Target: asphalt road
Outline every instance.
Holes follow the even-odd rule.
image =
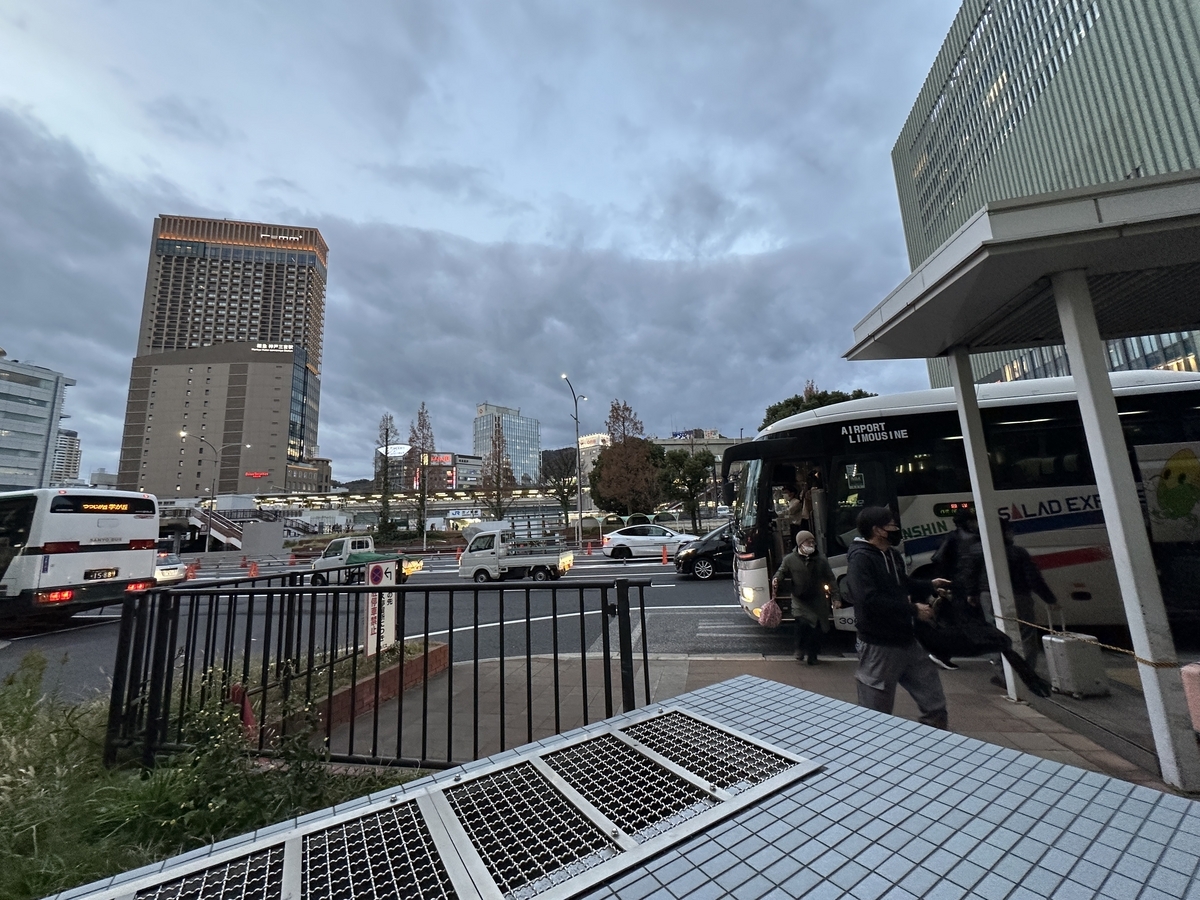
[[[602,652],[600,603],[597,592],[583,592],[583,623],[581,629],[579,584],[622,577],[651,581],[640,593],[645,607],[645,637],[650,654],[725,655],[787,655],[792,651],[790,628],[768,632],[746,617],[734,600],[731,579],[720,576],[708,583],[676,576],[673,567],[652,559],[617,563],[598,555],[578,557],[576,566],[564,578],[554,583],[506,582],[502,607],[494,584],[482,586],[476,598],[476,585],[458,580],[452,560],[431,560],[426,569],[410,578],[401,629],[409,639],[418,639],[428,631],[431,640],[451,642],[455,661],[471,660],[477,651],[480,658],[524,656],[526,649],[526,611],[530,653],[552,653],[556,630],[559,653]],[[45,687],[73,700],[108,694],[114,659],[118,618],[114,609],[99,616],[78,616],[66,628],[44,633],[0,639],[0,678],[12,672],[26,653],[37,649],[48,661]],[[638,588],[631,590],[635,652],[639,649],[642,635]],[[261,646],[264,638],[260,600],[251,633],[251,644]],[[322,595],[308,601],[322,622],[333,598]],[[238,615],[231,645],[239,650],[245,645],[244,616]],[[197,603],[195,619],[197,633],[203,636],[208,624],[206,607]],[[323,629],[312,642],[319,647],[332,636]],[[353,620],[343,613],[339,630],[352,630]],[[217,647],[224,642],[224,619],[219,619]],[[447,592],[434,586],[455,585],[453,606]],[[617,631],[615,620],[609,628],[615,654]],[[278,632],[272,634],[271,645],[277,645]],[[307,646],[307,635],[299,643]]]

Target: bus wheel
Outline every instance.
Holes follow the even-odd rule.
[[[311,584],[314,586],[323,586],[328,583],[326,576],[320,573],[314,573],[311,578]]]
[[[474,574],[473,579],[475,583],[487,583],[492,579],[487,571],[481,569]]]

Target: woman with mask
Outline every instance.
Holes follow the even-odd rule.
[[[808,531],[799,531],[796,535],[796,549],[785,556],[772,580],[772,596],[776,596],[781,577],[786,574],[790,577],[792,594],[791,607],[796,623],[796,646],[795,657],[798,661],[804,659],[809,666],[817,663],[823,633],[828,630],[832,614],[830,598],[835,582],[831,568],[826,558],[817,552],[814,535]]]

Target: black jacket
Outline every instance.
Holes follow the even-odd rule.
[[[865,540],[857,537],[848,550],[848,569],[846,584],[854,607],[858,637],[865,643],[889,646],[906,646],[915,640],[913,621],[916,612],[909,598],[914,596],[923,602],[932,592],[932,582],[908,577],[902,556],[894,549],[881,551]]]

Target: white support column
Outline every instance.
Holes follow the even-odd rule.
[[[1139,659],[1139,673],[1163,780],[1185,791],[1200,791],[1200,754],[1184,696],[1176,652],[1167,621],[1161,590],[1105,361],[1105,349],[1099,333],[1085,272],[1076,270],[1053,274],[1052,285],[1078,400],[1134,650]]]
[[[1017,615],[989,461],[968,350],[960,346],[953,349],[950,357],[951,373],[977,515],[993,610],[999,627],[1011,638],[1015,647],[1021,646]],[[1024,685],[1019,683],[1006,660],[1004,669],[1009,699],[1023,699]]]

